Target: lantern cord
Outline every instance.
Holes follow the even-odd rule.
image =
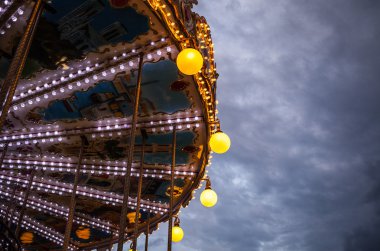
[[[174,226],[179,226],[180,224],[180,220],[178,216],[174,216],[175,220],[174,221]]]

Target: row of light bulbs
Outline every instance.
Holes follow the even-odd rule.
[[[82,165],[83,168],[79,169],[81,173],[97,174],[101,175],[104,174],[118,176],[124,176],[127,169],[126,167],[118,168],[120,167],[115,167],[111,168],[110,166],[91,166],[91,168],[84,169],[87,165]],[[168,177],[168,175],[171,175],[171,171],[166,170],[150,169],[145,169],[142,177],[159,178]],[[65,167],[56,167],[56,165],[50,166],[46,165],[42,165],[37,164],[36,170],[39,170],[55,172],[64,172],[73,173],[77,170],[73,168],[73,169]],[[3,164],[1,168],[15,170],[15,169],[24,170],[29,170],[33,168],[33,166],[25,164],[16,164],[18,165],[10,164]],[[175,171],[175,178],[195,177],[196,173],[195,172]],[[131,176],[139,177],[139,170],[131,168]],[[6,162],[8,160],[3,160]]]
[[[68,137],[82,135],[80,134],[76,134],[76,135],[52,137],[46,137],[44,138],[20,140],[8,143],[8,146],[15,146],[28,145],[40,143],[41,144],[57,142],[65,142],[70,138]],[[101,138],[105,138],[117,136],[128,135],[127,131],[123,130],[125,131],[120,131],[116,133],[111,132],[107,133],[99,132],[96,134],[95,133],[91,134],[91,138],[96,138],[97,135]],[[150,132],[154,133],[158,132],[165,133],[170,132],[173,130],[173,126],[162,126],[161,125],[160,130],[156,130],[156,128],[147,128],[146,132]],[[186,126],[179,125],[177,128],[180,130],[185,128],[188,130],[194,128],[192,129],[199,128],[200,126],[199,122],[194,124],[186,124]],[[0,147],[5,147],[3,146],[7,143],[0,143]]]
[[[40,86],[37,86],[33,92],[30,88],[27,93],[21,92],[20,95],[15,95],[12,109],[15,111],[26,107],[30,110],[30,105],[37,103],[50,98],[54,98],[61,93],[65,93],[65,92],[79,89],[91,86],[97,83],[103,79],[112,77],[123,72],[134,69],[135,64],[133,60],[130,60],[127,65],[124,58],[118,58],[114,56],[112,60],[118,65],[110,66],[104,64],[103,68],[100,63],[96,63],[92,67],[88,66],[84,70],[80,70],[75,74],[71,73],[67,76],[62,76],[57,80],[53,80]],[[162,54],[162,48],[157,48],[152,53],[145,55],[148,60],[153,60],[153,53],[160,57],[166,54]],[[167,52],[171,52],[173,48],[170,46],[165,45]],[[47,93],[48,90],[51,94]],[[124,57],[127,57],[126,53]],[[95,71],[99,73],[94,73]]]
[[[63,235],[56,231],[44,225],[37,221],[32,219],[24,214],[23,220],[21,226],[26,229],[30,228],[37,232],[42,236],[50,241],[54,242],[58,245],[63,245]],[[0,205],[0,215],[5,219],[10,220],[15,224],[17,224],[17,220],[19,216],[18,212],[15,213],[16,218],[15,216],[12,220],[10,217],[6,215],[5,206],[6,205]],[[76,247],[70,244],[69,249],[70,250],[76,250]]]
[[[32,188],[38,191],[44,191],[50,193],[62,195],[64,193],[72,193],[72,184],[56,181],[50,180],[52,179],[46,180],[43,178],[35,177],[32,184]],[[110,204],[114,205],[122,203],[122,196],[111,192],[101,191],[90,188],[83,186],[78,186],[77,194],[96,199],[103,200],[106,204]],[[158,213],[162,214],[168,211],[167,206],[168,205],[157,202],[146,200],[142,200],[141,206],[143,211],[149,211],[153,213]],[[4,172],[0,172],[0,179],[8,184],[15,182],[27,185],[29,178],[28,176],[18,175],[13,177],[8,173]],[[130,198],[128,203],[133,210],[136,206],[136,198]]]
[[[131,121],[126,119],[117,119],[111,120],[107,119],[107,124],[102,124],[106,120],[97,121],[96,124],[91,123],[80,128],[75,127],[62,129],[57,125],[52,127],[51,125],[45,126],[41,126],[37,128],[30,128],[29,133],[25,130],[19,131],[5,131],[1,137],[0,135],[0,142],[6,142],[20,140],[48,137],[70,136],[82,134],[86,134],[108,132],[123,132],[127,129],[131,128]],[[177,129],[187,128],[194,123],[202,121],[202,117],[197,116],[193,116],[179,112],[178,114],[165,116],[165,117],[160,116],[154,117],[149,121],[143,120],[139,121],[136,125],[137,128],[145,128],[147,129],[164,127],[165,131],[170,126],[176,125]]]
[[[68,216],[69,208],[59,205],[56,203],[49,202],[39,197],[33,195],[28,198],[27,207],[35,209],[39,211],[43,211],[47,213],[55,214],[59,216],[67,218]],[[83,223],[94,226],[95,228],[99,228],[108,233],[110,233],[111,229],[116,229],[114,225],[109,222],[96,218],[84,214],[76,213],[74,220],[79,223]],[[6,187],[0,186],[1,195],[9,200],[13,199],[11,194],[12,192],[10,188]],[[22,202],[25,196],[23,192],[14,195],[16,200],[20,203]]]
[[[132,125],[128,124],[117,124],[113,126],[108,125],[103,127],[91,128],[72,129],[57,131],[59,130],[34,133],[30,133],[15,135],[5,135],[0,138],[0,144],[9,142],[8,146],[25,144],[26,145],[30,144],[55,142],[60,142],[65,141],[67,137],[80,135],[87,134],[91,134],[91,137],[94,138],[98,136],[103,137],[111,137],[114,135],[122,136],[120,135],[129,135],[129,132],[125,129],[130,129]],[[202,120],[198,117],[192,118],[186,118],[184,123],[180,119],[174,120],[161,121],[155,122],[151,121],[151,123],[140,123],[138,127],[144,128],[147,132],[151,132],[155,133],[172,131],[174,124],[178,130],[187,130],[193,128],[199,128],[201,124],[197,123]]]
[[[77,166],[76,158],[60,156],[50,155],[40,155],[22,154],[20,153],[16,154],[12,153],[12,154],[4,156],[4,162],[11,164],[42,165],[50,166],[69,167],[73,167]],[[92,169],[96,168],[100,165],[100,168],[104,167],[117,170],[116,168],[126,171],[125,167],[128,163],[124,160],[106,160],[94,158],[89,159],[85,158],[82,160],[83,168]],[[166,171],[171,169],[171,165],[165,164],[153,163],[155,164],[143,164],[149,167],[145,168],[148,170],[153,170],[154,173],[158,173],[161,169]],[[182,164],[176,166],[176,169],[182,170],[185,169],[194,169],[194,164]],[[139,169],[142,164],[138,161],[132,161],[132,171],[135,171],[134,167],[135,168]]]
[[[0,26],[0,36],[5,34],[7,30],[8,30],[11,28],[12,24],[16,22],[24,13],[24,11],[22,8],[18,8],[13,14],[5,23],[1,28]],[[8,10],[9,8],[13,3],[13,1],[9,0],[5,0],[3,6],[0,6],[0,16]]]
[[[99,72],[98,75],[105,77],[109,74],[108,70],[111,74],[115,74],[120,66],[124,69],[127,65],[124,65],[125,61],[129,59],[128,64],[131,67],[135,65],[134,62],[138,54],[143,51],[151,51],[146,56],[147,59],[153,59],[156,54],[159,56],[163,55],[165,51],[169,53],[171,52],[173,47],[167,44],[164,37],[156,41],[153,41],[144,46],[133,49],[128,53],[124,52],[129,49],[127,46],[122,47],[117,50],[115,48],[107,54],[107,58],[86,59],[81,61],[74,61],[72,66],[66,66],[69,68],[60,72],[56,69],[52,73],[45,71],[35,77],[33,82],[28,81],[17,90],[14,100],[18,100],[35,95],[39,92],[48,90],[52,87],[57,89],[62,86],[66,87],[69,84],[75,85],[74,83],[77,77],[81,76],[80,79],[87,77],[90,79],[93,78],[93,71]],[[54,77],[43,77],[48,74],[52,75],[54,72]],[[108,63],[109,61],[113,64],[110,67]],[[23,92],[27,87],[28,91]],[[51,78],[55,78],[52,81]],[[130,58],[135,57],[135,59]]]

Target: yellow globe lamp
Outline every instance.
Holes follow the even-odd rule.
[[[214,207],[217,202],[217,194],[211,188],[207,188],[201,193],[200,198],[201,204],[206,207]]]
[[[187,75],[193,75],[197,73],[202,69],[203,63],[203,58],[200,52],[199,51],[192,48],[186,48],[179,53],[176,61],[178,69],[184,74]]]
[[[180,226],[174,226],[172,230],[172,241],[175,242],[179,242],[183,239],[184,235],[184,232]]]
[[[230,147],[231,143],[229,136],[221,131],[218,131],[211,136],[209,143],[212,151],[219,154],[222,154],[228,151]]]

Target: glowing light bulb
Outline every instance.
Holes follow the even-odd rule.
[[[231,143],[230,139],[228,135],[220,131],[213,134],[210,139],[210,146],[212,151],[219,154],[222,154],[228,151],[230,147]]]
[[[203,58],[200,52],[196,50],[191,48],[187,48],[187,49],[182,50],[178,55],[176,60],[178,69],[183,73],[187,75],[193,75],[199,72],[201,69],[203,65]]]
[[[207,190],[207,188],[201,193],[200,200],[202,205],[206,207],[214,207],[217,202],[217,194],[212,189],[208,188]]]
[[[172,241],[175,242],[179,242],[183,239],[184,235],[184,232],[181,227],[177,226],[174,226],[172,230]]]

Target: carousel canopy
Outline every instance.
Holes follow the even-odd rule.
[[[20,218],[22,223],[17,237],[25,250],[60,250],[63,244],[65,231],[72,208],[72,192],[76,192],[69,250],[105,248],[117,242],[120,229],[120,218],[125,217],[126,227],[124,241],[144,232],[149,224],[150,232],[156,229],[159,223],[169,219],[170,197],[172,193],[174,214],[191,200],[193,191],[199,187],[210,158],[209,140],[214,128],[218,128],[215,97],[217,76],[209,27],[204,18],[191,11],[195,0],[55,0],[42,3],[42,12],[32,28],[34,35],[15,91],[7,111],[3,107],[2,115],[6,114],[0,137],[1,160],[0,179],[0,216],[9,229],[16,229]],[[39,1],[25,1],[9,0],[0,2],[0,84],[5,88],[11,63],[17,55],[17,48],[28,27],[30,19]],[[180,72],[176,63],[178,53],[187,48],[199,50],[204,66],[192,76]],[[124,180],[128,170],[128,157],[130,157],[130,187],[126,214],[121,214],[125,184]],[[133,119],[139,75],[141,79],[141,89],[134,128]],[[138,198],[138,181],[142,173],[141,198]],[[173,131],[177,138],[173,144]],[[176,157],[172,170],[173,155]],[[138,223],[138,232],[133,230]],[[134,142],[131,146],[131,136]]]

